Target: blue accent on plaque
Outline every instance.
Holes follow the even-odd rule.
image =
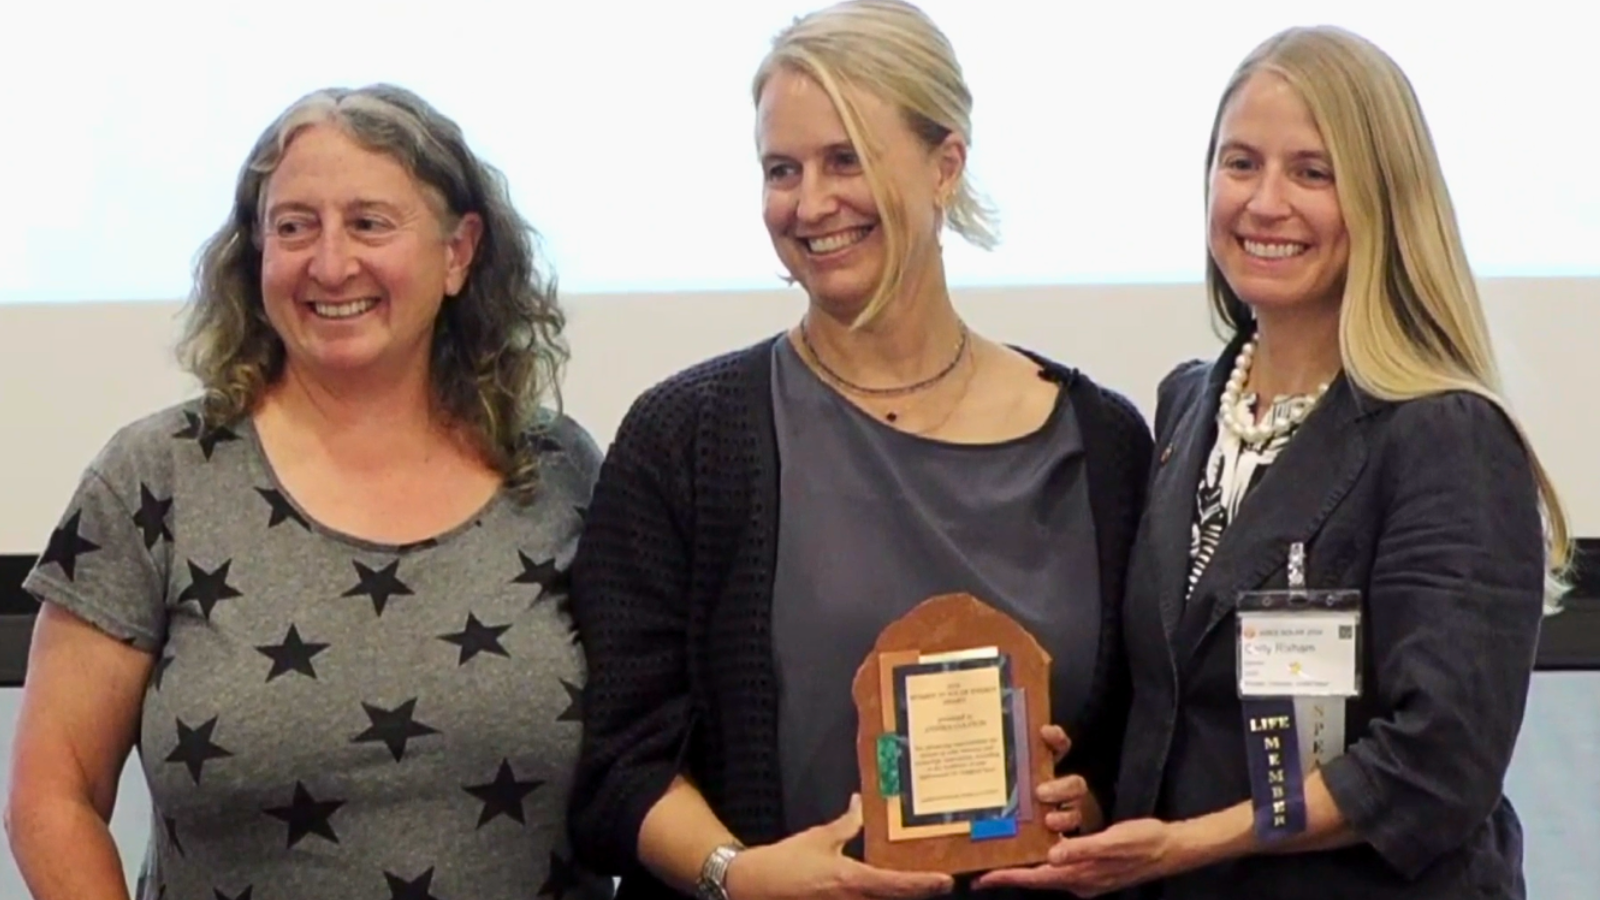
[[[978,819],[971,822],[970,836],[972,841],[978,841],[1014,837],[1018,834],[1018,825],[1015,818],[991,818],[989,819]]]

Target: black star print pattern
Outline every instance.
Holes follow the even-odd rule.
[[[266,677],[266,681],[270,682],[281,675],[294,671],[316,680],[317,676],[311,659],[329,647],[329,643],[310,643],[303,641],[296,627],[291,624],[282,642],[274,645],[257,645],[255,649],[272,660],[272,666]]]
[[[377,615],[382,615],[388,601],[395,596],[410,596],[413,592],[409,587],[398,579],[396,572],[400,561],[396,560],[379,570],[373,570],[359,561],[352,561],[359,578],[359,583],[342,594],[343,598],[365,595],[370,597]]]
[[[156,543],[163,539],[171,542],[174,538],[166,521],[173,503],[172,498],[160,499],[151,491],[147,485],[141,482],[140,487],[140,507],[133,517],[133,521],[142,532],[145,549],[153,549]]]
[[[569,703],[565,710],[557,717],[557,721],[570,722],[582,722],[582,689],[560,678],[560,683],[567,693]]]
[[[578,883],[577,876],[572,860],[563,858],[553,850],[550,854],[550,859],[547,877],[537,892],[538,896],[560,900]]]
[[[204,429],[200,416],[191,411],[184,411],[183,415],[187,424],[184,428],[172,435],[173,438],[180,439],[193,440],[197,442],[206,460],[211,460],[216,446],[221,443],[230,442],[239,440],[239,436],[228,428]]]
[[[571,590],[567,569],[599,459],[590,444],[554,427],[549,433],[565,450],[548,456],[537,505],[490,503],[465,527],[397,551],[328,533],[288,488],[272,479],[249,419],[200,440],[214,421],[190,404],[123,431],[40,538],[41,557],[52,526],[62,530],[54,553],[69,566],[43,560],[31,583],[45,597],[86,614],[100,613],[113,638],[150,652],[138,750],[150,766],[152,857],[139,898],[274,900],[275,896],[376,900],[384,897],[579,900],[610,886],[574,859],[558,827],[569,788],[550,773],[569,766],[581,737],[583,658],[565,646],[570,629],[557,608]],[[454,842],[466,855],[438,854]],[[551,850],[561,857],[551,880]]]
[[[75,510],[62,525],[52,531],[46,550],[41,556],[39,561],[40,567],[53,563],[58,564],[69,581],[75,580],[75,571],[77,559],[80,555],[101,549],[98,545],[80,536],[81,510]]]
[[[180,856],[186,855],[177,830],[177,821],[172,817],[163,815],[162,818],[165,832],[169,842]]]
[[[411,698],[392,710],[386,710],[363,701],[362,705],[371,723],[370,727],[352,739],[353,743],[383,742],[397,763],[403,759],[409,739],[440,733],[435,729],[414,719],[414,710],[418,699]]]
[[[518,781],[507,759],[502,759],[493,782],[478,785],[462,786],[464,790],[485,803],[476,826],[480,828],[502,814],[521,824],[526,824],[522,800],[545,782],[538,780]]]
[[[196,728],[191,728],[180,718],[176,720],[178,744],[166,758],[166,762],[181,762],[186,766],[195,784],[199,784],[204,764],[211,760],[232,757],[232,753],[210,740],[219,718],[214,716]]]
[[[535,602],[555,590],[565,585],[566,573],[558,569],[553,558],[536,563],[524,551],[518,550],[517,554],[523,571],[511,580],[513,584],[535,584],[541,589],[535,598]]]
[[[223,562],[215,571],[209,572],[198,566],[192,560],[187,562],[192,583],[178,596],[178,602],[196,601],[204,618],[209,621],[213,609],[220,600],[237,598],[243,595],[227,583],[227,577],[232,559]]]
[[[441,900],[431,893],[431,883],[434,873],[434,867],[429,867],[416,878],[408,881],[388,871],[383,873],[391,894],[390,900]]]
[[[499,642],[499,637],[509,629],[511,625],[486,626],[477,619],[475,615],[469,612],[465,626],[462,631],[438,636],[440,640],[460,646],[458,665],[463,665],[480,653],[490,653],[509,658],[509,654]]]
[[[330,817],[345,804],[344,800],[317,800],[311,795],[302,782],[296,781],[290,805],[265,809],[263,813],[287,823],[287,847],[292,848],[307,835],[315,835],[334,843],[340,842],[329,821]]]
[[[293,521],[309,533],[310,527],[307,521],[279,490],[268,488],[255,488],[256,493],[260,496],[269,504],[270,510],[267,528],[271,529],[287,521]]]

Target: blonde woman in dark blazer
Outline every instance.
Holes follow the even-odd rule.
[[[1522,828],[1501,788],[1521,724],[1542,612],[1570,554],[1561,505],[1546,473],[1499,394],[1490,341],[1425,120],[1404,74],[1382,51],[1347,31],[1293,28],[1266,41],[1244,61],[1222,97],[1208,152],[1209,294],[1232,338],[1219,359],[1180,365],[1160,385],[1150,502],[1135,546],[1123,623],[1134,694],[1111,827],[1099,834],[1063,839],[1044,868],[991,874],[983,883],[1059,887],[1086,896],[1144,884],[1142,896],[1168,898],[1522,898]],[[1284,783],[1264,776],[1251,730],[1253,703],[1240,698],[1241,593],[1288,586],[1292,569],[1308,587],[1359,591],[1359,695],[1321,703],[1344,736],[1304,754]],[[1321,725],[1296,712],[1300,729]],[[1289,564],[1297,545],[1305,565]]]

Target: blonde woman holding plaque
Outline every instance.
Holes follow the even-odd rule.
[[[779,35],[753,86],[764,217],[775,251],[808,301],[793,329],[675,374],[640,397],[626,416],[601,472],[573,571],[573,610],[591,667],[572,820],[577,851],[597,868],[620,875],[623,897],[765,900],[801,896],[922,897],[955,890],[947,874],[889,871],[858,862],[861,819],[852,677],[882,630],[929,596],[969,592],[1020,622],[1052,653],[1053,749],[1064,750],[1059,779],[1040,785],[1042,803],[1073,803],[1043,817],[1058,832],[1096,823],[1110,801],[1125,706],[1114,625],[1151,450],[1148,428],[1132,405],[1076,369],[995,342],[967,327],[949,293],[940,244],[947,234],[991,244],[991,219],[967,178],[972,100],[946,36],[913,6],[890,0],[858,0],[804,16]]]
[[[990,874],[981,884],[1059,888],[1088,897],[1143,884],[1142,896],[1165,898],[1523,898],[1521,825],[1501,786],[1520,729],[1543,608],[1570,555],[1560,500],[1498,390],[1491,344],[1434,149],[1416,97],[1400,68],[1373,44],[1342,30],[1315,27],[1276,34],[1246,59],[1222,96],[1208,152],[1209,295],[1233,337],[1217,360],[1180,365],[1162,382],[1156,421],[1158,461],[1132,567],[1124,623],[1134,694],[1112,825],[1100,834],[1064,839],[1043,868]],[[1334,660],[1338,640],[1359,640],[1343,675],[1360,686],[1354,695],[1317,698],[1293,688],[1278,712],[1261,714],[1272,701],[1250,694],[1248,601],[1299,577],[1307,588],[1348,591],[1361,598],[1349,633],[1273,646],[1307,670]],[[1293,720],[1295,740],[1258,737]],[[1300,728],[1313,738],[1297,763]]]

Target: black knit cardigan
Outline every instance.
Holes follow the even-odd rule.
[[[645,815],[679,773],[695,783],[723,822],[745,844],[768,843],[785,837],[778,750],[778,694],[770,618],[777,541],[779,466],[770,395],[772,338],[686,369],[641,394],[625,417],[603,464],[571,571],[571,607],[590,670],[582,697],[583,741],[571,794],[569,825],[577,856],[601,872],[622,876],[621,898],[675,896],[645,871],[637,859],[637,836]],[[1120,611],[1129,553],[1142,508],[1153,442],[1144,419],[1131,402],[1075,371],[1035,355],[1041,376],[1064,384],[1083,431],[1100,566],[1104,619],[1089,706],[1060,771],[1081,772],[1109,811],[1126,717],[1128,685],[1122,654]]]

